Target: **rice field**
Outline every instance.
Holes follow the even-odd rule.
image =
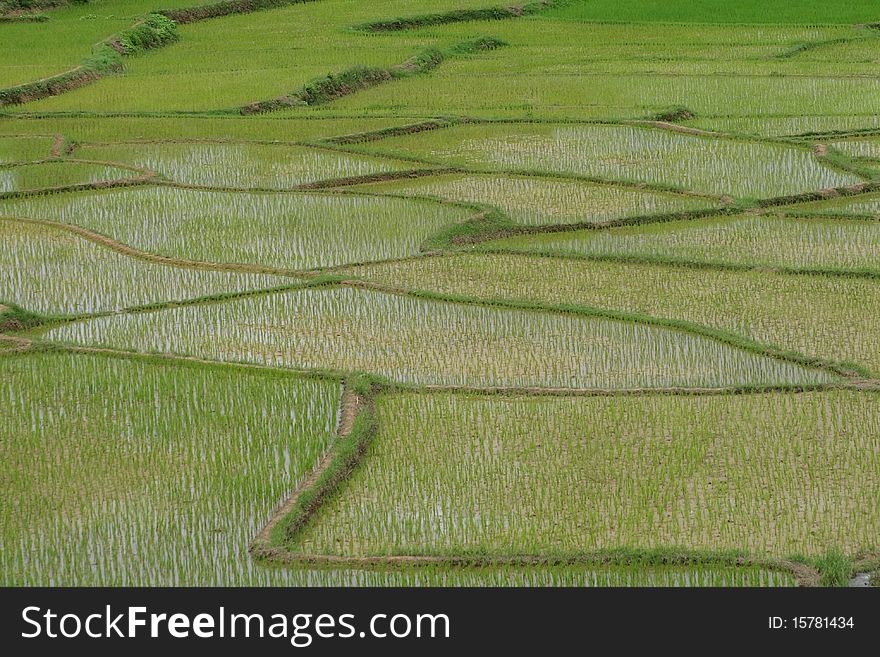
[[[541,57],[547,70],[525,72],[514,70],[534,54],[535,48],[502,49],[485,57],[496,60],[495,71],[488,71],[482,60],[454,60],[436,70],[431,79],[416,77],[376,87],[338,101],[335,106],[348,112],[363,111],[369,116],[381,116],[397,111],[423,115],[455,114],[489,119],[562,120],[645,119],[684,103],[701,117],[732,116],[736,117],[796,115],[860,115],[868,118],[848,121],[858,127],[873,122],[880,81],[871,78],[877,64],[826,65],[813,62],[802,63],[724,59],[713,53],[707,61],[675,60],[677,44],[668,43],[663,57],[641,63],[625,60],[593,67],[590,62],[581,62],[577,53],[554,52],[569,63],[560,73],[558,59]],[[706,45],[706,52],[719,53],[719,45]],[[557,36],[554,25],[547,30],[546,38]]]
[[[874,137],[873,138],[853,139],[842,141],[829,142],[828,146],[843,152],[852,157],[857,158],[864,158],[874,160],[880,160],[880,138]]]
[[[857,218],[880,219],[880,194],[868,194],[858,196],[838,198],[822,201],[801,204],[789,210],[789,212],[802,212],[806,215],[810,214],[852,216]]]
[[[410,262],[378,264],[354,268],[346,273],[378,283],[444,294],[466,294],[485,299],[506,299],[555,304],[571,303],[665,319],[686,321],[705,327],[721,330],[815,358],[855,364],[880,374],[880,324],[875,320],[880,306],[880,281],[854,278],[776,274],[763,271],[724,271],[669,266],[519,255],[455,255]]]
[[[810,59],[798,49],[831,41],[863,38],[868,31],[848,25],[772,25],[609,23],[552,20],[545,15],[520,20],[444,25],[442,33],[454,39],[488,32],[510,45],[477,57],[451,60],[427,78],[419,76],[376,87],[338,101],[336,107],[373,116],[404,112],[446,116],[453,114],[490,119],[516,118],[530,121],[602,119],[645,119],[684,105],[699,118],[748,117],[858,116],[857,122],[874,120],[878,90],[876,64],[857,53],[842,52],[825,60]],[[437,35],[437,28],[426,28],[413,34]]]
[[[219,294],[280,287],[294,283],[290,278],[264,275],[179,268],[144,261],[120,254],[56,228],[0,219],[0,300],[13,303],[30,311],[53,315],[75,314],[117,311],[132,307],[161,302],[181,301]]]
[[[605,231],[585,230],[563,233],[511,237],[489,243],[487,247],[527,252],[604,257],[622,256],[646,259],[764,267],[861,271],[880,271],[880,222],[825,218],[740,215],[741,216],[678,221],[614,228]],[[856,204],[853,209],[866,210],[865,204]]]
[[[638,2],[610,0],[597,0],[589,2],[572,3],[550,11],[550,16],[567,20],[589,20],[596,21],[698,23],[769,23],[773,24],[800,23],[823,24],[866,22],[876,18],[877,6],[869,0],[856,0],[845,3],[837,3],[820,0],[806,0],[796,4],[778,3],[767,4],[758,0],[742,0],[736,3],[718,3],[711,0],[650,0]]]
[[[4,585],[202,585],[269,584],[272,576],[251,561],[246,552],[247,544],[300,479],[312,469],[334,437],[340,390],[338,384],[261,374],[63,354],[36,354],[0,359],[0,417],[4,428],[0,462],[5,500],[0,513],[0,581]]]
[[[0,488],[0,586],[791,586],[828,578],[818,557],[839,552],[845,562],[879,549],[880,423],[880,193],[871,190],[880,178],[880,11],[875,0],[777,2],[694,0],[577,0],[492,21],[460,12],[503,4],[478,0],[325,0],[272,5],[243,2],[232,14],[176,24],[176,39],[128,54],[129,29],[152,11],[192,8],[199,0],[93,0],[49,8],[44,22],[0,21]],[[48,80],[84,64],[96,79]],[[389,558],[431,556],[431,564]],[[289,498],[308,479],[305,498]]]
[[[241,299],[225,303],[182,307],[157,312],[103,317],[53,328],[44,337],[49,341],[196,356],[216,360],[295,368],[372,372],[402,383],[475,386],[525,386],[591,388],[626,388],[680,386],[704,387],[826,383],[834,379],[825,372],[750,353],[704,337],[646,325],[579,316],[448,303],[347,288],[337,289],[308,289]]]
[[[388,153],[403,152],[433,161],[505,171],[538,171],[658,185],[718,195],[745,197],[775,197],[856,183],[858,178],[826,168],[808,151],[794,147],[701,137],[660,130],[611,125],[466,125],[446,129],[384,140],[373,148]]]
[[[410,196],[429,196],[451,201],[488,204],[501,209],[512,221],[525,225],[545,225],[605,222],[629,217],[676,212],[712,207],[708,200],[688,196],[658,193],[610,185],[597,185],[572,180],[532,178],[520,176],[460,175],[446,175],[412,180],[365,185],[360,188],[368,191]]]
[[[418,119],[404,117],[371,118],[351,116],[334,116],[329,118],[309,113],[292,114],[279,112],[270,114],[244,117],[239,115],[182,115],[174,118],[140,115],[103,116],[95,120],[85,120],[81,117],[60,115],[3,117],[0,121],[0,145],[12,135],[31,136],[50,135],[58,132],[74,143],[73,154],[82,153],[87,148],[109,147],[122,140],[144,144],[155,142],[173,143],[177,140],[199,143],[205,141],[220,142],[227,141],[262,142],[268,144],[288,145],[292,142],[314,142],[331,137],[411,124]],[[39,157],[47,157],[51,144],[51,136],[43,146],[47,151]]]
[[[405,164],[363,156],[347,155],[329,151],[286,145],[272,145],[241,143],[132,143],[113,145],[85,145],[77,149],[77,156],[106,161],[122,162],[153,171],[174,182],[195,186],[273,189],[290,189],[298,185],[332,179],[345,178],[389,172],[410,167]]]
[[[873,114],[837,114],[839,115],[789,116],[725,117],[700,118],[690,122],[689,125],[708,130],[730,132],[767,137],[784,137],[801,135],[809,133],[821,133],[831,131],[839,131],[880,128],[880,116]]]
[[[799,58],[812,61],[831,62],[836,62],[842,59],[869,64],[876,64],[880,59],[878,52],[879,39],[873,33],[868,33],[861,37],[856,37],[851,40],[829,43],[815,47],[798,54]]]
[[[381,4],[344,0],[323,0],[280,7],[274,10],[240,14],[178,26],[179,41],[161,49],[126,62],[124,74],[106,77],[91,85],[32,103],[40,112],[74,108],[80,111],[101,111],[108,106],[134,112],[225,110],[263,99],[273,98],[290,92],[317,77],[357,66],[385,67],[401,63],[421,48],[445,44],[444,38],[414,38],[407,34],[376,35],[350,30],[353,25],[391,16],[420,14],[427,10],[424,2],[417,0],[387,0]],[[433,0],[429,11],[443,11],[486,6],[486,0]],[[183,6],[194,6],[201,3],[190,0]]]
[[[624,545],[642,549],[674,544],[714,550],[743,548],[760,555],[822,554],[830,544],[854,553],[875,545],[880,523],[874,480],[880,463],[880,397],[874,394],[835,391],[828,393],[693,397],[659,395],[633,398],[545,399],[409,394],[379,399],[380,430],[360,467],[304,531],[298,549],[307,554],[384,555],[432,552],[512,554],[562,554]]]
[[[25,162],[44,159],[50,156],[53,143],[53,137],[44,135],[3,136],[0,139],[0,165],[10,163]]]
[[[205,191],[162,186],[118,189],[0,201],[0,215],[47,220],[83,227],[143,251],[186,260],[259,265],[288,269],[302,269],[415,255],[423,242],[443,227],[469,218],[471,211],[424,201],[351,195],[311,193],[295,194]]]
[[[121,180],[138,176],[138,172],[100,163],[70,162],[59,160],[54,160],[41,163],[7,167],[0,167],[0,193],[35,190],[78,185],[89,185],[102,182]]]
[[[302,569],[272,569],[267,571],[276,585],[356,587],[360,586],[505,587],[554,587],[558,586],[591,587],[649,586],[672,587],[716,586],[743,587],[789,587],[797,585],[794,579],[788,572],[766,570],[754,567],[708,566],[676,567],[649,567],[634,565],[603,567],[553,566],[491,566],[471,568],[440,566],[365,570],[343,569],[306,570]]]
[[[154,0],[100,0],[100,7],[92,3],[72,3],[65,7],[52,10],[50,20],[42,23],[12,23],[0,25],[3,35],[0,39],[0,88],[24,83],[57,74],[74,67],[90,55],[94,44],[130,26],[137,17],[157,8]],[[192,5],[190,0],[168,0],[161,3],[168,8]]]

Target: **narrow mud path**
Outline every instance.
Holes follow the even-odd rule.
[[[254,539],[251,550],[259,550],[271,548],[270,536],[272,531],[277,524],[294,509],[300,497],[304,492],[313,488],[322,475],[331,464],[335,456],[335,445],[330,445],[326,452],[314,470],[304,478],[292,493],[273,514],[268,523]],[[358,411],[366,402],[360,395],[346,388],[342,393],[339,419],[337,429],[337,437],[344,438],[351,434]]]

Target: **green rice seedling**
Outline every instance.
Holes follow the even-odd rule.
[[[242,2],[239,14],[191,22],[212,12],[173,13],[201,0],[103,0],[54,8],[44,21],[0,24],[0,101],[12,102],[0,114],[0,334],[0,480],[0,585],[29,585],[772,586],[798,583],[779,558],[799,560],[831,586],[877,566],[855,556],[876,551],[879,415],[880,195],[829,190],[880,178],[878,44],[876,1],[786,3],[590,0],[529,16],[536,5],[490,8],[488,0]],[[379,422],[367,455],[304,529],[274,546],[321,557],[431,556],[447,563],[268,567],[247,557],[248,544],[334,444],[345,454],[338,432],[342,376]],[[141,176],[158,171],[158,184],[44,194],[17,194]],[[241,113],[284,96],[309,102],[258,117]],[[822,190],[823,201],[769,208],[768,199]],[[442,165],[468,170],[418,178],[404,170]],[[353,189],[294,189],[371,175]],[[146,28],[131,28],[161,8],[181,18],[178,29],[159,16]],[[596,222],[631,223],[625,228],[576,231]],[[481,245],[466,241],[513,233],[520,236]],[[142,36],[166,46],[142,53]],[[300,286],[324,268],[342,270]]]
[[[318,461],[333,439],[340,389],[338,384],[260,373],[61,354],[38,354],[0,359],[0,423],[3,427],[0,464],[6,502],[0,511],[0,582],[4,585],[255,585],[271,583],[273,577],[250,561],[246,547],[281,502]]]
[[[212,359],[274,366],[372,372],[403,383],[449,385],[625,388],[679,386],[728,386],[826,383],[833,379],[828,373],[744,351],[698,335],[645,325],[581,316],[450,303],[348,288],[300,290],[215,304],[176,308],[159,312],[104,317],[63,326],[46,333],[46,340],[154,352],[170,352]]]
[[[577,21],[611,21],[645,23],[657,22],[666,23],[729,23],[812,24],[835,23],[846,24],[871,21],[877,18],[877,6],[870,0],[841,1],[806,0],[797,4],[775,3],[768,5],[758,0],[746,0],[735,3],[719,3],[714,0],[646,0],[632,1],[594,0],[590,2],[569,3],[548,12],[551,17]]]
[[[301,114],[297,116],[278,114],[255,116],[208,115],[163,117],[149,116],[105,116],[88,120],[78,117],[53,116],[49,118],[40,115],[8,117],[0,116],[0,144],[6,135],[43,135],[57,132],[63,134],[70,142],[93,146],[111,146],[122,140],[142,142],[156,141],[171,142],[175,141],[238,140],[282,144],[300,141],[317,141],[325,138],[412,124],[419,120],[405,117],[373,118],[350,117],[346,118],[325,118]],[[48,144],[40,157],[45,157],[49,151]]]
[[[158,3],[154,0],[103,0],[99,3],[73,3],[52,11],[50,20],[37,23],[19,23],[2,25],[3,37],[0,41],[0,88],[21,84],[58,74],[73,68],[92,54],[94,45],[131,27],[136,21],[162,5],[168,8],[191,5],[193,0],[169,0]]]
[[[662,261],[673,261],[815,270],[836,270],[880,272],[880,223],[839,219],[747,215],[697,220],[676,221],[610,229],[605,231],[585,230],[563,233],[511,237],[489,243],[486,248],[508,249],[525,252],[604,257],[620,257]],[[854,204],[849,207],[865,209],[865,205]]]
[[[77,156],[99,160],[123,162],[156,172],[173,181],[196,186],[277,189],[289,189],[301,184],[329,179],[346,178],[412,168],[411,164],[390,161],[366,156],[348,155],[330,151],[283,145],[204,143],[129,144],[100,146],[84,146],[77,149]]]
[[[602,118],[606,119],[645,118],[684,104],[698,116],[809,115],[875,114],[877,83],[872,74],[877,65],[855,59],[826,62],[779,59],[776,55],[803,44],[861,36],[849,26],[771,26],[616,24],[586,23],[552,20],[544,18],[446,26],[442,33],[454,38],[487,30],[510,46],[475,58],[450,61],[427,78],[415,78],[375,88],[336,102],[336,108],[364,113],[405,112],[448,115],[452,113],[490,118],[517,117],[533,120]],[[438,29],[414,32],[434,36]]]
[[[854,30],[851,25],[810,24],[788,25],[735,25],[716,23],[694,24],[653,24],[645,22],[613,23],[592,22],[578,23],[555,20],[549,12],[538,17],[523,21],[504,21],[460,24],[447,26],[442,29],[458,38],[474,32],[492,32],[516,45],[533,48],[544,47],[544,52],[535,63],[521,62],[517,71],[547,65],[551,55],[561,51],[573,55],[577,48],[583,57],[595,52],[601,54],[603,61],[635,60],[638,53],[646,53],[644,60],[653,61],[665,57],[672,61],[680,59],[714,58],[720,59],[719,50],[766,47],[767,51],[752,51],[752,57],[793,47],[806,43],[864,36],[866,32]],[[585,37],[585,42],[576,44],[548,39],[550,35],[569,38],[578,34]],[[560,58],[560,66],[572,66],[571,57]],[[685,57],[677,56],[676,46],[682,47]],[[414,33],[429,33],[436,30],[425,29]],[[497,29],[486,29],[493,24]],[[639,50],[639,46],[644,46],[646,50]]]
[[[264,568],[249,561],[246,546],[283,497],[310,470],[330,441],[338,405],[338,385],[262,373],[60,354],[36,354],[28,357],[0,358],[0,418],[5,429],[0,470],[11,483],[0,519],[0,581],[5,585],[136,585],[457,586],[625,586],[792,586],[794,581],[786,573],[713,564],[671,567],[652,565],[453,568],[444,566],[384,570]]]
[[[621,546],[648,549],[672,545],[694,550],[746,550],[758,557],[782,558],[796,553],[818,557],[829,545],[850,555],[875,544],[880,518],[873,491],[880,460],[880,397],[877,393],[833,392],[695,397],[662,395],[620,398],[527,398],[441,394],[406,394],[380,398],[377,405],[380,430],[362,464],[309,524],[296,548],[306,554],[363,555],[426,554],[569,554]]]
[[[443,130],[383,140],[373,148],[387,152],[404,152],[441,162],[510,171],[542,171],[663,185],[715,194],[727,194],[746,197],[773,197],[859,182],[855,177],[825,168],[810,152],[793,147],[713,139],[658,130],[612,125],[464,125]]]
[[[870,194],[839,198],[801,204],[786,209],[787,213],[802,213],[806,216],[814,215],[842,216],[840,217],[852,216],[857,218],[880,219],[880,194]]]
[[[22,162],[45,159],[50,156],[53,140],[51,136],[42,135],[34,136],[2,135],[0,139],[0,165],[15,162]]]
[[[876,137],[868,138],[849,139],[844,141],[832,141],[827,145],[841,151],[852,157],[859,158],[864,158],[874,160],[880,160],[880,138]],[[880,40],[877,44],[880,45]]]
[[[139,187],[95,192],[34,197],[0,202],[0,215],[34,218],[81,226],[141,250],[185,260],[251,264],[292,269],[299,269],[400,257],[418,253],[421,243],[444,226],[468,219],[471,211],[424,201],[366,196],[312,193],[294,194],[200,191],[167,187]]]
[[[850,40],[833,40],[821,45],[812,48],[797,56],[805,60],[837,63],[841,61],[853,61],[877,64],[880,60],[880,47],[880,40],[876,35],[869,34],[865,36],[857,37]]]
[[[319,77],[341,72],[354,66],[385,67],[400,64],[420,49],[445,44],[444,38],[417,39],[408,34],[367,34],[350,29],[353,25],[378,19],[424,12],[425,3],[413,0],[391,0],[380,4],[337,0],[321,0],[266,11],[233,15],[219,19],[179,25],[179,42],[145,56],[125,60],[125,75],[107,77],[85,87],[32,103],[27,106],[38,111],[66,109],[85,111],[125,110],[134,111],[205,110],[232,109],[255,101],[281,96]],[[435,0],[430,7],[435,11],[485,6],[486,0]]]
[[[620,566],[569,566],[565,565],[457,567],[439,565],[413,568],[399,566],[383,569],[310,569],[299,567],[273,568],[267,571],[273,583],[302,586],[333,586],[356,587],[362,586],[447,587],[547,587],[570,586],[585,587],[632,586],[693,587],[708,586],[789,587],[797,585],[794,578],[788,573],[757,568],[708,565],[697,565],[685,567],[628,565]]]
[[[220,294],[279,287],[292,284],[292,279],[273,276],[180,268],[147,262],[120,254],[55,228],[0,219],[0,299],[37,312],[56,315],[105,312],[160,302],[178,301]]]
[[[783,137],[814,133],[880,128],[880,117],[875,114],[836,114],[838,115],[806,116],[796,116],[722,117],[699,118],[691,122],[691,125],[708,130],[758,135],[768,137]]]
[[[614,120],[651,118],[687,101],[689,107],[697,116],[756,115],[836,114],[870,116],[874,110],[871,101],[877,94],[877,82],[871,78],[875,64],[827,65],[828,71],[797,71],[804,66],[787,63],[761,64],[763,69],[743,76],[743,71],[754,67],[751,61],[668,62],[662,59],[643,62],[617,61],[593,67],[569,55],[569,70],[558,71],[554,60],[543,51],[548,71],[516,70],[519,60],[531,63],[533,53],[543,52],[537,48],[524,49],[511,47],[500,49],[478,58],[451,60],[428,76],[415,76],[392,84],[379,86],[333,102],[336,111],[359,112],[372,117],[404,112],[413,115],[463,115],[488,119],[522,119],[540,122],[555,120]],[[789,74],[779,74],[778,67],[795,69]],[[667,48],[672,59],[677,45],[671,44]],[[487,84],[501,77],[503,84]],[[549,33],[546,38],[560,38]]]
[[[132,170],[99,163],[73,162],[59,160],[11,167],[0,167],[0,193],[93,184],[98,182],[115,181],[134,177],[139,174]]]
[[[635,216],[699,209],[710,207],[710,202],[699,198],[638,190],[617,186],[592,184],[570,180],[560,180],[499,175],[447,175],[419,179],[366,185],[361,188],[369,191],[417,196],[430,196],[452,201],[490,204],[499,208],[515,222],[530,225],[600,222]]]
[[[406,262],[380,264],[354,268],[344,273],[382,284],[443,294],[466,294],[485,299],[506,299],[555,304],[569,303],[686,322],[711,329],[720,330],[811,357],[854,364],[880,374],[880,324],[875,320],[880,304],[880,281],[843,277],[787,275],[760,271],[732,271],[607,261],[593,261],[521,255],[457,255]]]

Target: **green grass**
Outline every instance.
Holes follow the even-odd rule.
[[[418,253],[422,242],[446,225],[468,219],[471,211],[424,201],[348,195],[311,193],[298,194],[199,191],[166,187],[145,187],[18,199],[0,202],[0,215],[50,220],[83,227],[106,235],[132,247],[174,258],[225,263],[240,263],[287,269],[299,269],[400,257]]]
[[[781,196],[858,182],[859,178],[825,168],[809,151],[784,146],[712,139],[652,129],[605,125],[464,125],[436,131],[386,139],[371,146],[371,150],[389,153],[402,152],[442,163],[481,167],[502,171],[539,171],[645,183],[720,195],[725,194],[741,197],[766,197]]]
[[[0,193],[92,184],[104,181],[115,181],[134,177],[140,174],[134,171],[100,163],[72,162],[57,160],[44,163],[3,168],[0,166]]]
[[[880,326],[876,320],[876,309],[880,307],[880,282],[840,277],[782,275],[763,272],[724,271],[616,262],[595,262],[521,255],[459,255],[401,263],[392,263],[354,268],[347,273],[379,283],[446,294],[467,294],[486,299],[511,299],[554,304],[573,303],[659,318],[676,319],[723,331],[816,358],[852,363],[880,373]]]
[[[853,574],[853,560],[836,549],[830,549],[826,553],[815,559],[814,563],[821,574],[821,584],[825,586],[840,587],[847,586]]]
[[[700,198],[651,192],[609,185],[597,185],[570,180],[534,178],[504,175],[447,175],[419,179],[370,184],[359,187],[366,191],[416,196],[429,196],[451,201],[488,204],[499,208],[516,223],[527,225],[565,224],[609,221],[629,217],[691,210],[711,207],[711,202]]]
[[[723,386],[826,383],[833,379],[828,373],[750,353],[704,337],[651,326],[590,317],[449,303],[344,288],[304,290],[236,300],[226,303],[177,308],[153,313],[106,317],[63,326],[46,333],[46,340],[101,345],[147,352],[172,352],[219,360],[305,368],[372,372],[403,383],[485,386],[520,386],[620,388],[678,386]]]
[[[663,260],[779,268],[876,272],[880,278],[880,222],[833,219],[740,215],[741,216],[668,222],[610,229],[606,231],[584,230],[566,233],[518,236],[490,242],[487,247],[527,252],[604,257],[624,257],[659,261]],[[865,206],[851,203],[849,207],[861,208]]]
[[[108,161],[123,162],[154,171],[175,182],[202,186],[273,189],[289,189],[301,184],[317,182],[321,180],[390,172],[412,167],[404,163],[294,146],[282,145],[207,143],[189,143],[133,144],[82,146],[75,151],[78,157]]]
[[[122,255],[55,228],[4,220],[0,220],[0,299],[41,313],[64,315],[112,311],[161,302],[181,301],[193,298],[291,285],[292,279],[273,276],[177,268],[143,261]]]
[[[759,0],[740,0],[736,2],[717,0],[579,0],[550,11],[551,16],[571,20],[641,22],[732,23],[791,23],[795,24],[812,23],[854,23],[880,20],[880,8],[871,0],[803,0],[797,3],[783,2],[766,3]]]
[[[879,397],[875,394],[835,392],[711,397],[652,396],[635,398],[539,399],[411,394],[378,399],[379,432],[362,465],[310,524],[296,548],[307,554],[362,555],[457,553],[517,555],[567,553],[626,545],[641,549],[673,545],[699,550],[747,550],[755,556],[784,557],[796,553],[819,556],[832,547],[850,554],[874,546],[880,523],[877,506],[869,502],[880,455]]]
[[[0,332],[5,333],[23,331],[35,328],[45,323],[48,317],[22,308],[8,301],[4,303],[0,303]],[[17,348],[18,345],[11,343],[3,343],[5,348]]]
[[[255,585],[285,582],[286,574],[263,571],[247,557],[246,545],[292,488],[311,469],[334,437],[339,385],[263,374],[58,354],[0,358],[0,395],[5,401],[0,410],[4,436],[0,464],[6,501],[0,513],[0,580],[4,585]]]

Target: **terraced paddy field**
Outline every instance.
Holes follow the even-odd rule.
[[[293,284],[291,279],[277,276],[174,267],[121,254],[57,228],[11,220],[0,220],[0,277],[6,300],[36,312],[51,315],[73,315],[105,312],[165,302],[177,302],[235,291],[259,290]]]
[[[47,188],[86,186],[135,178],[142,174],[134,170],[98,163],[53,160],[37,164],[25,164],[0,168],[0,193],[9,192],[35,191]]]
[[[600,388],[768,386],[790,384],[815,385],[833,382],[834,377],[822,371],[752,353],[688,333],[591,317],[449,303],[348,288],[340,289],[311,289],[251,297],[226,303],[182,307],[155,313],[111,316],[55,328],[46,335],[47,340],[150,352],[168,352],[215,360],[312,369],[371,372],[402,383],[486,387]]]
[[[526,225],[549,225],[605,222],[640,216],[705,209],[712,206],[710,201],[690,196],[658,193],[614,185],[598,185],[572,180],[539,178],[520,176],[467,175],[455,174],[408,180],[368,184],[361,187],[364,191],[416,197],[422,196],[433,197],[448,201],[464,201],[497,207],[514,222]]]
[[[374,158],[347,155],[328,151],[292,146],[240,143],[134,144],[108,146],[82,146],[77,151],[77,156],[106,161],[126,162],[138,167],[154,171],[175,182],[193,186],[277,189],[289,189],[298,185],[326,180],[351,178],[373,174],[381,174],[410,167]]]
[[[800,212],[806,215],[853,217],[880,221],[880,195],[874,194],[866,194],[857,196],[807,203],[791,208],[789,212]]]
[[[661,321],[673,325],[687,322],[692,330],[728,332],[728,339],[749,339],[764,345],[777,345],[781,351],[798,352],[810,358],[849,363],[875,372],[880,371],[880,336],[874,310],[880,306],[880,287],[875,280],[843,276],[818,276],[654,264],[520,255],[495,254],[482,256],[460,255],[354,268],[345,273],[382,285],[394,285],[444,295],[470,295],[481,299],[516,300],[522,303],[579,306],[598,312],[628,314],[646,321]]]
[[[619,546],[687,545],[708,550],[747,548],[757,554],[782,556],[800,550],[819,555],[830,541],[855,550],[877,534],[880,514],[870,499],[880,451],[876,424],[880,399],[874,394],[834,392],[793,395],[701,397],[665,396],[544,400],[446,395],[402,395],[379,400],[376,411],[380,428],[360,468],[314,518],[299,540],[299,548],[309,554],[378,555],[433,553],[521,554],[573,553]],[[802,508],[798,500],[812,500]]]
[[[823,114],[808,116],[787,115],[783,116],[737,117],[717,117],[697,119],[689,122],[691,126],[712,131],[730,132],[763,137],[794,137],[802,135],[822,135],[828,133],[854,131],[866,129],[880,129],[880,116],[866,112],[858,115],[844,114]]]
[[[7,148],[15,136],[30,139],[48,138],[42,145],[44,157],[48,155],[53,135],[60,135],[67,140],[67,146],[75,154],[78,148],[131,148],[132,144],[145,145],[155,142],[169,143],[236,142],[267,144],[287,144],[316,141],[335,137],[410,125],[419,121],[411,117],[379,118],[324,116],[308,113],[277,112],[246,117],[239,114],[217,115],[179,115],[172,122],[166,117],[147,114],[98,116],[82,115],[6,115],[0,129],[3,147]]]
[[[80,194],[39,196],[0,201],[0,215],[46,221],[86,229],[138,250],[178,260],[241,264],[292,270],[417,255],[422,242],[443,227],[469,219],[471,210],[422,201],[368,196],[311,193],[281,194],[187,189],[163,186],[92,191]]]
[[[250,534],[256,532],[293,483],[309,471],[333,437],[339,400],[339,384],[189,368],[66,354],[41,354],[3,359],[3,480],[15,496],[4,506],[2,521],[3,584],[19,583],[64,585],[79,582],[165,584],[260,581],[261,575],[243,554]],[[232,422],[236,436],[225,427]]]
[[[389,153],[424,154],[428,160],[463,166],[519,171],[536,171],[646,184],[711,194],[750,197],[785,196],[811,190],[848,185],[860,181],[855,176],[826,168],[808,151],[784,146],[717,139],[653,129],[614,125],[527,125],[469,125],[410,136],[389,138],[374,147]]]
[[[0,164],[4,164],[33,161],[48,158],[51,154],[54,138],[50,136],[11,135],[0,137]]]
[[[732,267],[741,266],[772,268],[880,273],[880,254],[879,250],[880,222],[843,219],[740,215],[731,217],[666,222],[601,231],[583,231],[509,238],[489,243],[483,248],[590,257],[620,258],[701,263]],[[847,203],[846,208],[856,213],[871,212],[871,203]]]
[[[0,572],[1,585],[548,586],[841,586],[857,575],[880,582],[880,321],[880,13],[875,2],[537,1],[511,7],[480,0],[366,2],[362,0],[232,0],[196,7],[193,0],[92,0],[10,13],[0,1],[0,396]]]

